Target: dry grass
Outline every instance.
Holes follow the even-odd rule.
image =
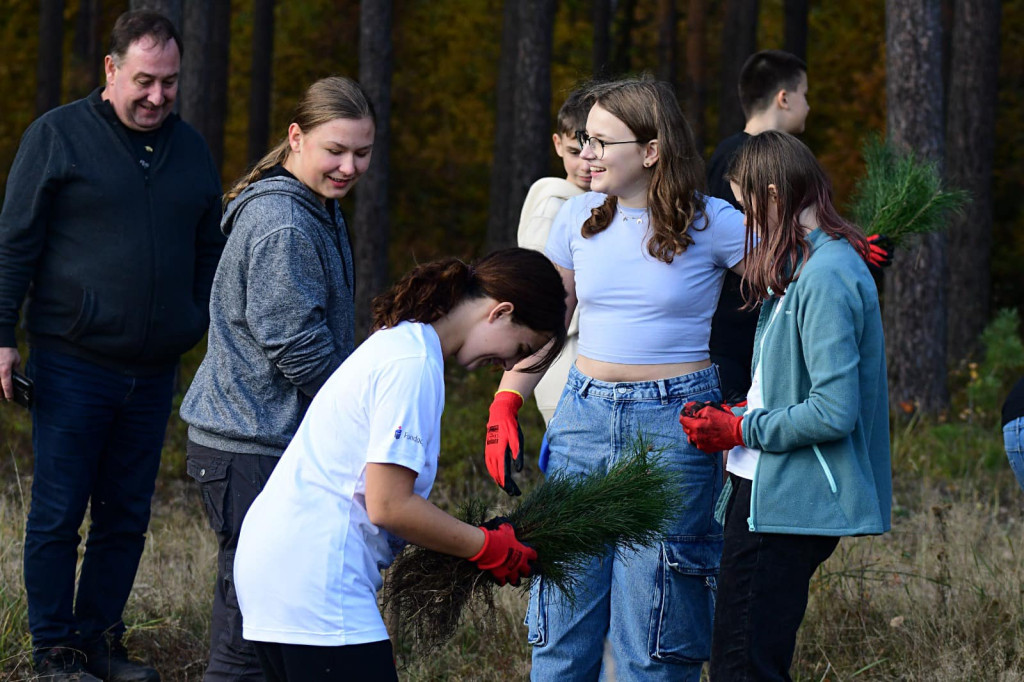
[[[1004,461],[999,430],[962,421],[955,424],[916,425],[894,432],[895,499],[893,532],[878,538],[845,539],[815,579],[792,670],[794,678],[805,682],[884,680],[947,682],[966,680],[1024,681],[1024,498]],[[214,533],[207,527],[196,486],[182,476],[181,434],[172,430],[155,500],[150,536],[127,612],[128,644],[133,653],[156,664],[166,682],[200,680],[205,661],[216,552]],[[509,588],[498,590],[495,613],[470,613],[446,647],[423,659],[409,658],[399,646],[400,677],[405,681],[500,682],[528,678],[530,652],[523,623],[525,596]],[[21,557],[31,458],[24,419],[9,421],[14,412],[0,408],[0,448],[5,454],[0,469],[5,486],[0,492],[0,682],[29,679],[29,641],[21,573]],[[481,497],[493,504],[503,500],[483,471],[481,419],[497,377],[482,375],[449,376],[450,401],[445,414],[442,468],[432,500],[449,509],[469,497]],[[540,419],[524,410],[528,440],[540,434]],[[524,477],[527,486],[536,481],[535,472]]]

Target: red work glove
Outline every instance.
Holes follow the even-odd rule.
[[[734,415],[725,405],[711,403],[687,403],[682,410],[679,420],[690,442],[697,448],[708,453],[714,453],[730,449],[738,445],[743,445],[742,428],[742,417]]]
[[[484,545],[478,553],[469,559],[479,568],[490,572],[500,586],[508,583],[518,585],[522,577],[529,576],[532,570],[531,563],[537,559],[537,551],[517,541],[513,526],[504,518],[498,517],[487,522],[479,528],[485,532]]]
[[[485,446],[485,455],[488,471],[497,484],[510,496],[520,496],[521,491],[512,478],[513,468],[517,473],[523,469],[523,436],[517,415],[524,402],[522,397],[518,392],[510,390],[498,390],[490,407]]]
[[[877,274],[881,274],[882,269],[891,265],[895,248],[891,239],[883,235],[874,234],[867,237],[867,251],[862,256],[872,272]]]

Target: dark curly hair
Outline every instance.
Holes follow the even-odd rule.
[[[566,293],[560,276],[551,262],[538,251],[514,247],[493,252],[471,265],[456,258],[447,258],[416,267],[386,292],[372,300],[373,331],[394,326],[403,321],[430,323],[446,315],[463,300],[486,297],[513,303],[512,321],[553,338],[553,343],[548,345],[543,356],[536,363],[521,371],[533,373],[546,370],[562,350],[566,337]]]

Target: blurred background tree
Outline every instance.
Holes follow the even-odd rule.
[[[804,138],[831,174],[841,205],[864,170],[860,150],[868,133],[882,133],[926,154],[931,143],[917,139],[926,129],[893,116],[917,104],[888,101],[910,83],[917,65],[898,70],[886,48],[914,32],[898,9],[938,12],[939,22],[914,64],[932,64],[923,85],[940,94],[926,130],[951,183],[970,189],[974,202],[939,240],[950,247],[900,252],[884,293],[895,318],[889,321],[891,365],[911,356],[934,358],[926,375],[970,358],[993,309],[1021,307],[1024,291],[1024,126],[1024,0],[864,0],[855,4],[809,0],[531,0],[390,0],[388,24],[362,34],[359,0],[39,0],[0,0],[0,36],[7,48],[0,69],[0,85],[8,98],[0,119],[0,180],[4,181],[22,132],[41,110],[81,97],[102,81],[102,57],[113,20],[132,5],[163,8],[182,29],[186,45],[179,112],[207,137],[227,185],[257,156],[283,136],[293,106],[307,84],[334,73],[378,81],[367,85],[388,111],[377,171],[345,206],[360,259],[360,306],[411,265],[449,253],[470,258],[511,239],[525,188],[536,176],[561,172],[548,141],[555,111],[572,85],[588,78],[646,71],[673,82],[705,153],[743,124],[735,98],[736,72],[751,51],[775,47],[803,53],[809,66],[811,113]],[[944,408],[942,389],[922,387],[899,372],[893,377],[902,397],[929,411]],[[932,322],[916,322],[915,342],[900,341],[908,317],[930,308]],[[927,274],[929,283],[919,288],[924,300],[907,296],[899,283]],[[377,0],[365,6],[379,13],[384,3]],[[949,276],[936,281],[931,275],[948,269]]]

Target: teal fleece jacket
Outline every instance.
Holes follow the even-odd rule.
[[[745,413],[742,424],[744,444],[761,450],[753,480],[749,528],[757,532],[835,536],[879,534],[890,530],[892,495],[888,406],[884,342],[877,289],[862,258],[846,240],[834,239],[819,229],[808,235],[813,251],[783,297],[771,297],[762,306],[754,344],[754,366],[763,356],[762,387],[765,408]],[[773,319],[776,306],[782,307]]]

